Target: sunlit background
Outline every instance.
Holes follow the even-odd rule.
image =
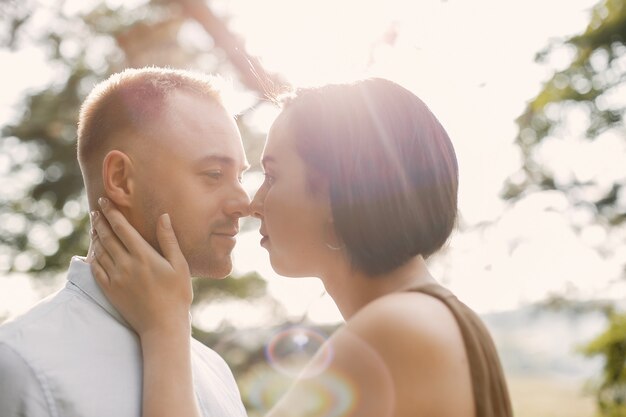
[[[568,67],[575,55],[571,47],[558,45],[565,39],[586,30],[595,0],[462,1],[458,0],[384,1],[342,0],[297,1],[293,0],[213,0],[207,4],[244,43],[247,54],[257,57],[264,69],[299,87],[376,76],[390,78],[414,92],[426,102],[447,129],[456,148],[460,166],[460,224],[445,252],[431,260],[432,273],[486,319],[494,331],[515,325],[520,331],[510,338],[496,336],[497,341],[536,354],[539,362],[571,357],[571,363],[548,364],[561,383],[556,390],[570,396],[587,398],[579,410],[590,410],[591,401],[581,387],[599,368],[598,363],[578,358],[574,348],[597,334],[605,322],[598,316],[577,321],[540,319],[523,332],[528,323],[513,314],[542,301],[564,298],[575,301],[624,300],[625,232],[595,222],[593,210],[571,204],[573,199],[561,190],[538,191],[518,200],[502,199],[506,181],[515,182],[522,169],[522,152],[515,142],[520,130],[515,121],[554,73]],[[279,309],[281,321],[331,325],[342,321],[337,310],[317,280],[280,278],[271,270],[266,253],[258,244],[260,236],[250,221],[235,250],[235,276],[258,272],[267,283],[267,297],[277,300],[278,304],[230,299],[197,305],[194,314],[195,323],[206,331],[216,331],[228,325],[240,330],[272,325]],[[34,40],[48,29],[52,13],[61,8],[65,16],[79,16],[93,9],[96,2],[83,0],[61,1],[39,0],[29,23],[29,39],[13,49],[0,48],[0,126],[15,120],[24,112],[24,95],[65,81],[68,72],[61,64],[49,62],[49,52]],[[574,176],[577,181],[597,183],[596,193],[626,179],[626,144],[623,131],[611,131],[592,142],[583,139],[589,116],[584,110],[572,108],[560,134],[570,140],[548,141],[537,150],[537,158],[557,180]],[[9,265],[0,252],[0,266],[7,272],[0,277],[0,316],[12,317],[64,284],[64,279],[32,280],[29,273],[33,261],[26,257]],[[258,96],[243,87],[226,65],[226,74],[242,92],[233,98],[234,106],[245,114],[250,137],[260,137],[264,136],[277,110],[254,99]],[[10,175],[11,161],[28,159],[28,148],[19,148],[15,138],[4,138],[0,161],[0,187],[11,195],[19,196],[20,182]],[[104,73],[109,56],[98,53],[110,49],[114,39],[99,36],[85,53],[76,39],[61,42],[61,54],[71,57],[84,53],[86,63]],[[177,40],[191,50],[211,50],[215,42],[197,22],[188,19],[178,29]],[[104,2],[112,11],[146,6],[147,0],[111,0]],[[195,60],[197,68],[209,68],[225,55],[203,54]],[[537,395],[545,386],[514,385],[516,395]],[[260,174],[252,172],[244,180],[252,195],[260,182]],[[85,210],[78,203],[63,209],[67,217],[76,217]],[[536,62],[535,55],[551,44],[557,45],[542,63]],[[626,92],[608,97],[609,104],[625,102]],[[21,181],[36,181],[37,175],[23,175]],[[512,314],[512,321],[502,325],[506,313]],[[624,192],[617,197],[623,207],[626,203]],[[18,229],[23,226],[6,224],[1,227]],[[86,92],[96,79],[82,88]],[[64,222],[56,226],[63,233]]]

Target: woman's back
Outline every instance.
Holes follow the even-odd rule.
[[[441,301],[448,307],[454,316],[462,335],[470,369],[476,417],[508,417],[513,415],[505,377],[494,343],[484,324],[475,313],[448,290],[438,284],[428,284],[411,290],[428,295]]]
[[[365,379],[373,380],[370,386],[359,386],[363,396],[375,396],[377,404],[387,403],[386,414],[401,417],[407,416],[504,417],[512,416],[511,408],[505,381],[496,351],[488,332],[476,314],[459,301],[446,289],[436,284],[428,284],[406,292],[390,294],[374,301],[366,306],[349,320],[346,326],[330,339],[337,355],[354,355],[352,360],[368,364],[362,371]],[[367,350],[369,359],[359,355]],[[339,364],[343,358],[336,358]]]
[[[371,355],[380,362],[379,368],[388,372],[387,380],[391,382],[389,402],[393,403],[393,417],[421,416],[436,417],[442,416],[474,417],[470,372],[461,334],[449,309],[439,301],[427,295],[403,292],[383,296],[364,307],[348,321],[344,330],[352,335],[375,353]],[[378,391],[383,390],[383,372],[373,369],[368,378],[379,381]],[[375,395],[374,390],[361,388],[365,396]],[[345,346],[345,350],[355,350],[353,346]],[[373,360],[368,360],[368,366],[372,367]],[[380,397],[375,401],[380,402]]]

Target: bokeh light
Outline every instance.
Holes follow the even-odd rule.
[[[288,376],[313,377],[326,370],[332,358],[333,353],[330,345],[324,345],[326,338],[323,334],[309,328],[296,326],[285,329],[275,333],[267,345],[265,351],[268,364],[281,373]],[[314,362],[311,361],[315,358]]]

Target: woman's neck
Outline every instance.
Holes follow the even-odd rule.
[[[333,298],[345,320],[349,320],[353,315],[370,302],[385,295],[397,292],[401,292],[415,286],[436,282],[432,277],[427,269],[424,259],[419,255],[400,267],[388,273],[375,277],[370,277],[360,272],[353,270],[349,264],[343,264],[321,277],[327,292]]]

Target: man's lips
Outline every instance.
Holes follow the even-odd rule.
[[[238,233],[239,232],[238,229],[231,229],[227,230],[217,231],[213,232],[214,235],[223,236],[233,237],[234,238]]]

